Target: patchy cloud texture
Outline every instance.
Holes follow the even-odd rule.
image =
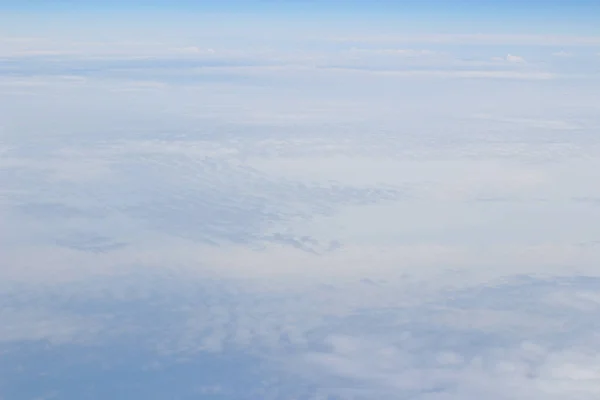
[[[600,188],[597,184],[600,168],[600,35],[545,26],[543,33],[469,32],[439,34],[390,24],[386,16],[372,14],[360,23],[347,13],[324,28],[314,28],[308,15],[226,13],[195,9],[188,16],[148,12],[133,17],[125,11],[98,12],[92,25],[89,10],[20,11],[8,19],[0,43],[0,399],[301,399],[305,400],[596,399],[600,396]]]

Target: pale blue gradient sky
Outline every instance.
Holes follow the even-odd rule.
[[[255,1],[168,1],[160,0],[138,1],[100,1],[65,0],[61,1],[0,1],[0,9],[4,10],[3,25],[9,29],[13,24],[31,30],[43,20],[60,20],[67,15],[77,16],[83,27],[91,23],[100,23],[108,18],[126,19],[131,26],[137,27],[146,23],[160,26],[176,20],[201,18],[205,15],[217,15],[225,21],[230,20],[243,26],[254,21],[273,24],[292,23],[319,26],[319,30],[342,25],[348,28],[354,26],[406,32],[423,31],[445,33],[472,33],[476,32],[497,33],[591,34],[600,32],[595,18],[600,10],[598,2],[591,0],[562,1],[558,0],[538,0],[534,1],[460,0],[399,1],[383,0],[366,2],[358,0],[342,1]],[[26,23],[32,17],[31,24]]]

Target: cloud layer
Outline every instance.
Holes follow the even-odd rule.
[[[361,35],[291,31],[286,35],[267,35],[268,26],[249,36],[240,28],[226,36],[205,27],[186,36],[157,30],[142,41],[117,29],[102,39],[79,27],[80,35],[51,33],[44,39],[14,35],[0,39],[0,363],[0,397],[82,399],[118,398],[331,399],[594,399],[598,397],[598,283],[600,191],[596,185],[600,153],[598,107],[600,103],[596,37],[516,35]]]

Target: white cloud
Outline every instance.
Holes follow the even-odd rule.
[[[524,58],[520,56],[509,54],[506,57],[506,61],[510,62],[511,63],[517,63],[522,64],[526,62]]]
[[[215,54],[216,50],[212,48],[202,48],[195,46],[191,46],[189,47],[177,48],[173,50],[176,52],[180,52],[186,54]]]
[[[486,354],[470,354],[447,350],[425,350],[421,353],[413,349],[427,345],[414,339],[395,346],[373,341],[364,341],[350,337],[331,338],[332,352],[310,353],[305,356],[306,367],[323,376],[318,385],[333,394],[338,392],[334,386],[327,383],[341,379],[346,380],[350,393],[355,386],[357,393],[369,398],[391,399],[403,393],[415,399],[460,399],[484,396],[493,400],[508,399],[539,400],[569,398],[581,400],[593,399],[600,395],[600,385],[597,380],[600,375],[600,360],[595,352],[564,350],[551,350],[529,342],[510,348],[498,348]],[[352,348],[339,349],[336,343],[341,340],[352,344]]]
[[[551,54],[555,57],[569,58],[574,56],[574,53],[562,50]]]
[[[49,309],[41,309],[21,307],[16,307],[6,304],[0,307],[0,318],[2,322],[0,326],[0,345],[5,345],[13,342],[20,343],[27,341],[47,341],[55,345],[62,344],[86,343],[96,339],[102,328],[102,322],[92,317],[66,313]]]
[[[530,80],[551,79],[557,75],[551,70],[522,71],[498,70],[496,66],[482,59],[475,48],[472,54],[464,54],[458,57],[445,49],[428,49],[393,47],[355,47],[349,50],[295,50],[288,46],[263,47],[259,46],[241,48],[230,44],[226,45],[216,38],[204,46],[154,42],[69,42],[53,40],[13,41],[0,47],[0,54],[13,58],[24,65],[20,70],[34,69],[36,76],[47,74],[54,75],[71,75],[75,64],[86,78],[119,77],[123,80],[155,80],[166,84],[170,80],[179,80],[183,77],[190,79],[200,79],[204,76],[227,74],[232,77],[243,77],[258,79],[266,76],[272,78],[284,73],[289,80],[309,72],[326,69],[337,71],[342,69],[410,77],[414,76],[455,78],[526,79]],[[509,54],[502,61],[514,64],[526,64],[523,57]],[[44,72],[49,59],[53,67]],[[441,46],[454,43],[442,41]]]
[[[600,188],[595,184],[600,158],[597,81],[582,75],[574,80],[549,64],[528,64],[541,50],[520,45],[571,47],[600,44],[596,37],[497,35],[440,35],[358,38],[377,45],[323,43],[323,39],[255,36],[240,28],[241,36],[222,38],[215,31],[162,42],[38,40],[1,40],[0,52],[15,69],[0,80],[0,171],[0,344],[44,340],[64,346],[94,340],[109,348],[125,341],[166,360],[244,354],[261,357],[261,366],[286,366],[277,373],[349,399],[398,399],[399,392],[416,399],[596,399],[599,394],[599,298],[596,279],[600,257],[598,201],[576,202],[573,198],[600,199]],[[508,49],[519,52],[491,61],[488,53],[504,55]],[[546,280],[524,279],[515,283],[515,276],[542,276]]]
[[[494,57],[493,56],[492,61],[497,62],[502,62],[506,63],[506,62],[514,64],[526,64],[526,60],[523,57],[511,54],[508,54],[504,57]]]
[[[596,36],[541,35],[498,34],[427,34],[425,35],[386,35],[334,37],[330,40],[341,42],[372,43],[421,43],[444,44],[481,45],[517,45],[540,46],[595,46],[600,44],[600,37]]]
[[[479,119],[517,125],[531,129],[539,129],[562,130],[566,131],[581,130],[585,127],[572,122],[564,120],[537,118],[510,117],[486,115],[485,114],[481,114],[477,115],[474,115],[474,118]]]
[[[381,55],[390,56],[411,57],[415,57],[432,56],[437,55],[440,53],[430,50],[405,49],[389,48],[352,48],[349,52],[356,55]]]
[[[397,70],[381,70],[365,68],[339,67],[326,68],[336,71],[344,71],[350,73],[357,73],[378,75],[391,77],[404,78],[420,77],[427,78],[448,78],[471,79],[530,80],[536,81],[541,80],[551,80],[557,78],[557,74],[550,72],[530,72],[526,71],[500,70],[457,70],[449,69],[429,70],[419,69]]]

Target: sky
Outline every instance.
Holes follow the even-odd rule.
[[[70,1],[0,1],[0,400],[62,399],[67,400],[127,399],[320,400],[597,399],[600,394],[600,274],[600,189],[596,184],[600,167],[600,4],[596,1],[250,1]]]

